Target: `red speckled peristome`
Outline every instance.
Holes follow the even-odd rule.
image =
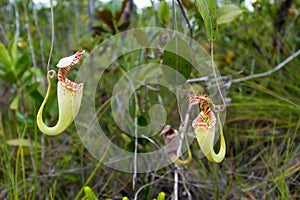
[[[209,103],[213,103],[209,96],[205,94],[201,94],[197,96],[193,95],[192,94],[189,98],[190,103],[194,105],[196,104],[200,104],[200,107],[201,111],[197,117],[193,122],[192,124],[193,128],[196,128],[200,126],[210,129],[214,127],[216,123],[216,118],[212,110],[210,109],[209,104]]]

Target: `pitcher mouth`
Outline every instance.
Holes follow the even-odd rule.
[[[67,89],[73,91],[78,91],[83,89],[83,83],[77,83],[70,80],[65,77],[66,73],[67,75],[68,69],[66,69],[71,67],[70,66],[66,68],[61,68],[60,68],[58,72],[58,79],[59,83]]]
[[[86,50],[78,50],[74,55],[61,59],[57,65],[58,69],[59,67],[58,75],[58,79],[59,83],[67,89],[73,91],[78,91],[83,89],[83,83],[77,83],[70,80],[66,78],[66,76],[72,66],[76,64],[82,57],[85,51]]]

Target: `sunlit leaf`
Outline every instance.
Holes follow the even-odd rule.
[[[220,24],[230,23],[232,21],[242,13],[242,10],[237,6],[233,4],[227,4],[229,5],[225,5],[219,8],[218,7],[217,14],[217,23]]]

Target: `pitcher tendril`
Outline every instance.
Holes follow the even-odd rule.
[[[216,129],[216,119],[215,115],[209,106],[209,104],[214,105],[212,101],[208,95],[204,94],[201,94],[197,96],[191,95],[189,98],[190,103],[193,105],[200,105],[201,112],[199,114],[193,122],[192,126],[194,129],[198,143],[202,151],[209,161],[219,163],[224,159],[226,151],[226,146],[224,137],[220,117],[218,112],[217,116],[218,122],[220,129],[220,149],[217,155],[213,148]]]
[[[78,113],[80,107],[82,96],[84,86],[83,83],[78,84],[66,78],[66,74],[68,73],[72,66],[76,64],[83,56],[84,50],[78,50],[74,55],[67,57],[63,58],[58,62],[57,67],[59,68],[57,77],[58,81],[57,86],[57,93],[59,112],[59,117],[56,125],[52,127],[49,127],[44,123],[42,118],[44,107],[45,106],[49,96],[51,88],[51,78],[55,76],[55,71],[51,70],[47,73],[48,86],[45,98],[41,105],[39,110],[37,114],[37,124],[40,131],[47,135],[57,135],[61,133],[68,128]]]

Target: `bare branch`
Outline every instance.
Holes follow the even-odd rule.
[[[183,15],[184,19],[185,19],[188,26],[188,28],[190,32],[190,38],[193,39],[193,32],[192,27],[189,20],[187,15],[180,0],[177,0],[177,2],[179,5],[179,7]]]
[[[275,72],[282,68],[283,67],[288,63],[298,56],[300,54],[300,50],[299,50],[293,54],[286,59],[274,68],[268,71],[262,73],[254,74],[241,78],[237,79],[233,79],[232,82],[232,83],[236,83],[244,81],[255,78],[258,78],[270,75]]]

